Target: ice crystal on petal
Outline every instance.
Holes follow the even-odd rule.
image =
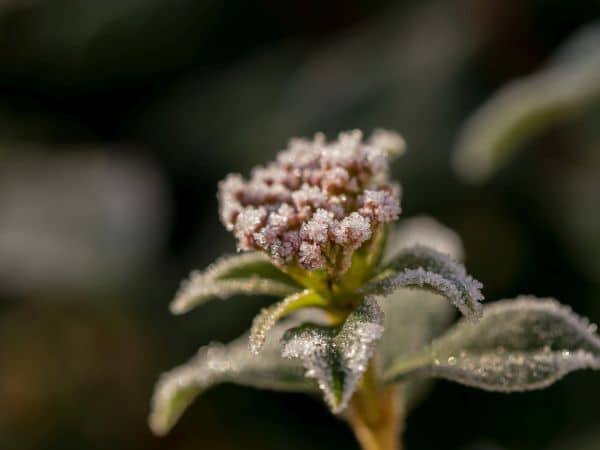
[[[357,248],[364,242],[370,239],[372,233],[371,224],[368,218],[361,216],[358,212],[353,212],[338,224],[334,231],[335,240],[338,244],[352,248]]]
[[[321,250],[321,245],[304,241],[300,246],[299,253],[299,261],[301,265],[305,268],[309,270],[314,270],[324,268],[326,264],[326,260]]]
[[[300,232],[300,237],[304,240],[311,241],[317,244],[325,244],[329,239],[329,233],[334,225],[333,213],[326,211],[322,209],[318,209],[310,220],[302,225]]]
[[[238,240],[238,247],[242,250],[249,250],[255,248],[254,234],[264,223],[267,216],[266,210],[261,207],[257,208],[249,207],[240,212],[237,218],[234,229],[236,237]]]
[[[331,194],[347,191],[353,192],[358,190],[358,184],[356,180],[350,176],[347,170],[341,167],[337,167],[325,172],[323,175],[321,183],[324,191]]]
[[[320,269],[330,264],[343,272],[353,252],[372,236],[377,226],[397,219],[400,212],[398,189],[387,181],[388,155],[386,148],[392,141],[386,143],[380,134],[372,138],[369,144],[364,142],[362,132],[355,130],[339,134],[337,141],[327,142],[323,134],[317,134],[312,140],[300,138],[292,139],[287,148],[277,156],[276,161],[253,169],[249,181],[236,174],[226,177],[219,186],[220,217],[227,229],[234,232],[240,250],[262,250],[278,262],[286,264],[297,261],[307,269]],[[326,261],[324,254],[331,258]]]
[[[299,210],[305,207],[314,208],[321,208],[327,204],[327,195],[321,191],[319,187],[310,185],[306,183],[304,183],[299,190],[292,193],[292,197],[295,207]]]
[[[374,222],[384,223],[392,221],[397,219],[401,211],[398,198],[395,193],[382,190],[366,190],[360,199],[362,206],[359,212],[365,216],[371,218]]]

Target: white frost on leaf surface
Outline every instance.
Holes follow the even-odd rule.
[[[340,327],[326,327],[308,324],[289,330],[284,334],[282,353],[285,358],[302,360],[306,371],[306,377],[316,379],[328,405],[335,414],[340,413],[346,408],[367,367],[384,329],[384,315],[374,299],[366,299],[358,308],[351,313]]]
[[[277,321],[290,314],[302,308],[315,307],[323,307],[327,305],[327,301],[311,290],[305,290],[300,292],[290,295],[284,299],[268,307],[264,308],[255,318],[252,325],[249,338],[249,346],[252,353],[258,355],[262,348],[270,331]]]
[[[413,371],[424,373],[486,390],[508,392],[533,390],[546,387],[573,371],[581,369],[600,369],[600,339],[596,333],[596,326],[575,314],[568,308],[551,299],[538,299],[530,297],[520,297],[515,300],[506,300],[487,306],[483,319],[477,323],[470,323],[464,320],[455,325],[448,333],[436,340],[426,352],[408,357],[391,368],[386,375],[387,380],[397,379]]]
[[[149,422],[152,431],[158,435],[164,435],[171,429],[194,399],[205,390],[215,385],[227,382],[261,388],[285,391],[313,391],[317,387],[304,377],[302,366],[295,361],[283,359],[280,353],[280,340],[285,330],[291,326],[296,325],[298,321],[280,323],[272,329],[259,357],[251,354],[248,345],[248,335],[243,336],[228,344],[214,343],[201,348],[190,361],[163,374],[157,383],[152,401]]]
[[[484,298],[481,292],[482,284],[467,274],[463,265],[455,261],[448,256],[430,248],[418,245],[402,251],[388,263],[381,275],[363,289],[367,294],[387,296],[396,290],[403,287],[427,289],[445,297],[450,301],[469,319],[476,320],[482,316],[482,306],[480,302]]]
[[[254,295],[270,295],[283,297],[297,292],[299,289],[289,277],[274,266],[265,255],[255,252],[220,258],[203,272],[194,271],[188,279],[183,281],[179,290],[170,306],[171,311],[175,314],[182,314],[200,305],[213,298],[225,299],[237,294]]]

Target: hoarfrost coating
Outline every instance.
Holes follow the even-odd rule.
[[[234,233],[239,250],[263,250],[279,264],[286,264],[296,260],[307,270],[324,269],[339,257],[346,260],[348,255],[371,238],[381,225],[396,220],[401,212],[399,188],[388,181],[388,155],[402,151],[403,141],[398,135],[379,130],[366,142],[359,130],[339,134],[338,139],[328,143],[323,134],[316,134],[312,140],[301,138],[292,139],[286,149],[278,154],[275,162],[252,169],[249,181],[238,174],[230,174],[219,184],[220,217],[226,228]]]

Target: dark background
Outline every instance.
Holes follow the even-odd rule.
[[[201,397],[167,438],[152,437],[145,423],[153,385],[159,373],[189,358],[200,345],[241,335],[266,299],[246,298],[210,304],[183,317],[171,317],[166,308],[181,279],[193,268],[203,268],[221,253],[234,251],[234,241],[217,221],[216,183],[231,171],[247,172],[251,166],[271,159],[290,137],[324,131],[331,136],[343,129],[385,127],[401,131],[410,146],[407,155],[394,164],[394,175],[402,181],[404,216],[428,213],[459,232],[466,245],[468,270],[484,283],[487,301],[523,294],[556,297],[593,321],[600,320],[600,107],[558,125],[532,140],[488,182],[478,187],[462,183],[449,164],[461,123],[503,84],[539,69],[559,45],[577,29],[600,18],[600,2],[576,0],[334,1],[70,0],[0,0],[0,446],[3,450],[136,449],[356,449],[352,433],[317,401],[300,395],[273,393],[222,385]],[[441,381],[407,421],[407,449],[529,450],[600,449],[599,373],[578,372],[544,391],[511,395],[487,393]]]

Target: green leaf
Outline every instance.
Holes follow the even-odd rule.
[[[238,279],[250,277],[258,277],[271,279],[293,284],[293,280],[287,275],[275,266],[265,254],[260,252],[247,252],[233,255],[224,256],[220,258],[208,267],[202,274],[208,279],[215,280]]]
[[[480,302],[483,298],[481,291],[482,284],[467,274],[463,265],[453,260],[448,256],[430,248],[418,245],[401,251],[384,269],[376,278],[363,288],[364,293],[375,295],[388,295],[402,287],[418,288],[428,290],[443,296],[453,303],[466,317],[474,321],[481,317],[482,309]]]
[[[247,334],[226,345],[217,342],[201,348],[196,356],[186,363],[162,375],[157,383],[153,397],[149,422],[152,431],[158,435],[164,435],[173,427],[183,413],[196,397],[209,388],[218,384],[228,382],[261,388],[285,391],[315,391],[316,385],[304,377],[302,366],[294,361],[283,359],[280,353],[280,339],[287,328],[299,324],[298,320],[291,319],[274,326],[259,358],[252,355],[248,348],[248,338]]]
[[[397,360],[422,350],[450,326],[455,315],[455,310],[447,300],[441,296],[426,291],[403,288],[396,291],[387,297],[380,299],[379,303],[384,313],[385,321],[385,332],[379,345],[382,366],[385,370],[392,366]]]
[[[374,299],[367,299],[347,317],[345,322],[340,327],[329,327],[307,324],[289,330],[284,334],[282,354],[285,358],[301,359],[306,370],[306,377],[316,379],[332,412],[339,413],[345,409],[367,367],[379,340],[383,333],[383,313]]]
[[[182,314],[204,303],[213,298],[225,299],[237,294],[284,296],[297,292],[299,288],[292,279],[271,264],[267,257],[259,253],[255,252],[225,257],[220,259],[203,272],[193,272],[188,279],[184,281],[170,306],[171,312],[175,314]]]
[[[392,381],[417,373],[438,377],[487,390],[509,392],[544,388],[572,371],[585,368],[600,369],[600,339],[595,332],[596,327],[574,313],[568,308],[551,299],[537,299],[530,297],[520,297],[511,301],[501,301],[487,307],[483,319],[477,323],[461,321],[424,351],[400,360],[385,373],[386,381]]]
[[[278,320],[302,308],[313,307],[324,307],[328,305],[328,302],[312,290],[306,290],[290,295],[284,299],[262,310],[254,319],[251,330],[249,339],[250,349],[253,354],[258,354],[262,348],[268,333]]]
[[[566,121],[583,112],[600,101],[600,25],[585,27],[569,40],[554,60],[539,72],[510,83],[504,87],[481,107],[466,123],[459,137],[454,160],[455,169],[467,180],[473,182],[485,181],[500,167],[510,159],[516,150],[533,137],[540,134],[556,124]]]
[[[384,372],[390,369],[398,361],[410,355],[423,350],[436,337],[449,327],[455,315],[455,310],[446,299],[438,295],[422,290],[412,290],[404,288],[396,291],[388,297],[380,300],[380,304],[384,312],[385,318],[385,329],[383,337],[379,345],[379,352],[381,356],[381,364]],[[428,393],[433,383],[433,379],[426,377],[413,377],[406,381],[406,386],[401,393],[401,397],[408,411],[416,406]]]

